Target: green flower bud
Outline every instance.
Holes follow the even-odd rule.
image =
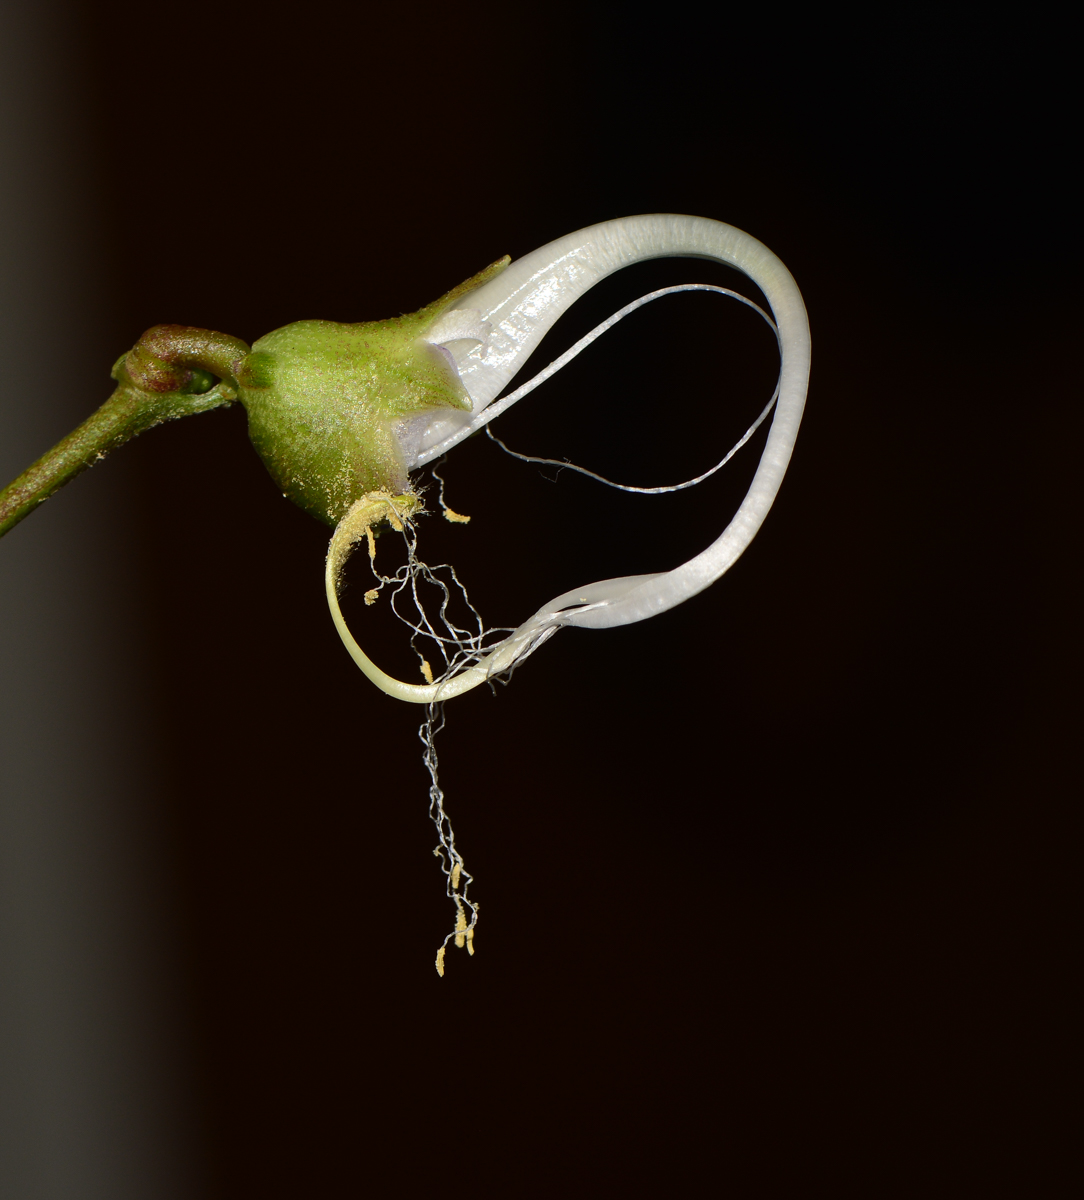
[[[500,273],[510,260],[505,257],[417,312],[384,321],[343,324],[322,320],[297,321],[259,339],[237,370],[238,395],[247,410],[251,440],[286,497],[333,527],[362,495],[379,491],[395,495],[409,491],[407,472],[394,427],[405,419],[443,407],[470,411],[471,403],[450,355],[425,337],[461,297]]]

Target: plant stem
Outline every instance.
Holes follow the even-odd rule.
[[[56,445],[0,492],[0,537],[71,479],[101,460],[110,451],[157,424],[231,403],[238,395],[233,379],[249,347],[239,340],[216,332],[175,325],[154,327],[146,332],[130,353],[120,359],[112,372],[119,385],[110,398],[86,421]],[[214,375],[222,376],[222,381],[211,387]]]
[[[180,397],[175,393],[155,395],[123,384],[92,416],[45,454],[0,493],[0,536],[2,536],[67,482],[102,458],[110,451],[149,428],[166,420],[189,414],[183,411],[170,411],[182,407],[175,403]],[[185,400],[205,402],[211,397],[211,392],[200,396],[184,396]],[[204,403],[188,411],[200,411],[209,406]],[[228,403],[227,398],[219,396],[216,403]]]

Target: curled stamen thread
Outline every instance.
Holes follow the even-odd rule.
[[[441,869],[446,878],[446,895],[454,902],[456,913],[454,927],[445,937],[436,954],[435,965],[438,975],[444,976],[446,950],[450,941],[458,948],[466,948],[470,956],[474,954],[474,933],[478,918],[478,905],[468,897],[468,889],[473,880],[455,843],[454,831],[444,805],[444,793],[439,782],[435,738],[444,726],[443,705],[431,705],[427,708],[426,719],[419,729],[419,737],[424,747],[423,760],[430,776],[430,816],[437,830],[439,843],[432,853],[441,860]]]

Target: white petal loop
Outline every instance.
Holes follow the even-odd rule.
[[[791,455],[805,403],[810,363],[810,336],[806,310],[795,281],[783,263],[761,243],[738,229],[706,218],[663,214],[611,220],[566,236],[511,264],[505,271],[469,296],[469,304],[492,329],[464,358],[457,355],[459,374],[472,400],[473,412],[417,421],[402,440],[406,463],[412,469],[451,447],[477,427],[477,418],[511,381],[561,314],[594,284],[625,265],[660,257],[688,257],[717,260],[750,276],[765,295],[778,326],[782,358],[778,399],[764,450],[746,497],[720,537],[700,554],[670,572],[603,581],[566,593],[548,604],[477,665],[444,682],[423,686],[375,679],[374,669],[340,620],[336,622],[347,648],[374,682],[399,698],[425,703],[451,697],[516,664],[562,625],[602,628],[635,622],[669,609],[703,590],[727,571],[753,540],[775,498]]]

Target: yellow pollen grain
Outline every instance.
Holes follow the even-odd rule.
[[[470,522],[471,516],[460,514],[445,506],[443,515],[447,521],[454,523],[460,523],[465,524]]]
[[[364,596],[365,604],[370,607],[378,599],[379,593],[378,588],[373,588],[365,592]]]
[[[434,681],[432,670],[430,665],[427,661],[423,659],[420,665],[420,669],[423,676],[428,684],[432,684]]]

